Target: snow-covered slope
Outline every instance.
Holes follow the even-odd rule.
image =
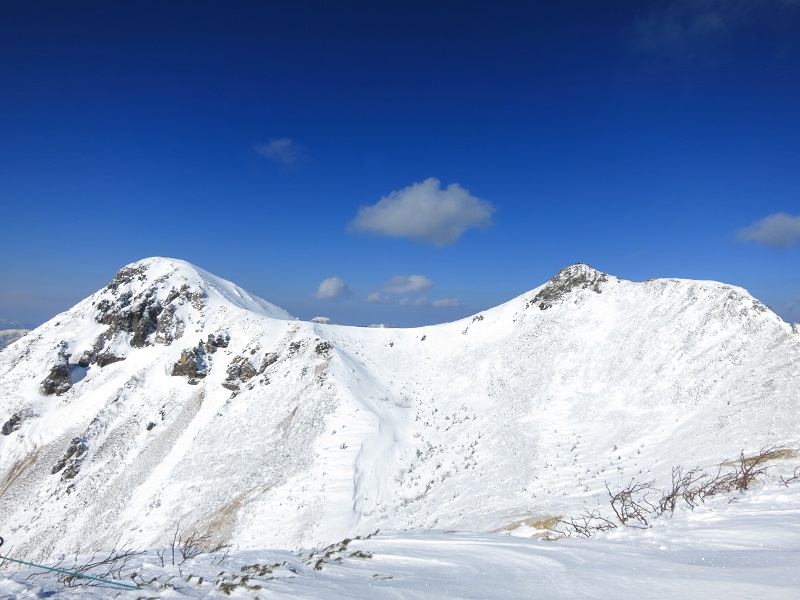
[[[729,498],[717,498],[693,511],[681,510],[670,519],[657,520],[651,530],[620,529],[588,539],[565,539],[555,543],[499,535],[421,530],[381,534],[316,552],[263,548],[202,555],[179,566],[172,565],[168,551],[165,566],[154,551],[133,558],[116,582],[129,585],[135,580],[142,587],[132,591],[116,585],[76,580],[77,587],[67,587],[43,569],[10,564],[0,571],[0,598],[97,599],[182,598],[280,598],[324,600],[330,598],[366,599],[383,598],[411,599],[484,598],[608,599],[679,598],[686,600],[706,600],[710,598],[796,600],[800,583],[800,485],[771,482],[731,503]],[[76,561],[72,556],[60,567],[69,569]],[[76,564],[85,565],[90,556],[79,556]]]
[[[677,280],[623,281],[581,265],[566,268],[548,283],[497,308],[454,323],[411,329],[358,328],[297,321],[280,309],[185,262],[155,257],[123,268],[109,286],[34,331],[0,354],[0,531],[14,543],[17,555],[33,559],[76,548],[108,548],[121,538],[146,548],[163,544],[179,525],[246,548],[311,546],[373,531],[433,528],[531,535],[539,522],[605,502],[605,484],[641,479],[668,480],[673,465],[712,467],[720,461],[767,445],[800,446],[800,334],[742,289],[714,282]]]

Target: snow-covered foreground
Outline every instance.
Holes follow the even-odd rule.
[[[153,549],[131,566],[145,580],[158,579],[136,591],[104,586],[67,588],[51,575],[29,576],[37,570],[6,565],[0,576],[0,598],[136,598],[279,597],[304,598],[484,598],[493,597],[516,598],[797,598],[800,593],[800,482],[786,486],[774,480],[759,489],[753,490],[731,502],[729,497],[718,497],[692,511],[680,510],[670,519],[658,518],[650,529],[619,529],[590,538],[564,539],[553,542],[505,535],[434,531],[386,533],[332,547],[330,555],[317,565],[325,551],[246,550],[232,552],[221,561],[220,555],[203,555],[182,565],[162,568]]]

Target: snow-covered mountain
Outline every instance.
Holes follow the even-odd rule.
[[[25,335],[30,331],[26,329],[7,329],[5,330],[0,330],[0,350],[2,350],[11,344]]]
[[[17,340],[25,335],[30,331],[31,327],[16,321],[0,318],[0,350],[2,350]]]
[[[311,546],[373,531],[427,528],[531,534],[549,518],[604,503],[606,485],[634,479],[669,480],[672,465],[711,467],[743,450],[800,445],[800,333],[740,288],[714,282],[679,280],[623,281],[580,264],[568,267],[545,284],[498,307],[457,322],[413,329],[361,328],[297,321],[283,310],[183,261],[155,257],[122,268],[108,286],[0,352],[0,531],[14,542],[16,555],[35,559],[76,548],[109,548],[121,539],[142,547],[162,546],[180,525],[242,548]]]

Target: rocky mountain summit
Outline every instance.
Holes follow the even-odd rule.
[[[278,307],[183,261],[154,257],[122,268],[105,288],[30,333],[0,355],[0,530],[13,533],[18,552],[32,558],[75,548],[109,548],[121,537],[151,548],[167,540],[178,525],[242,547],[315,545],[381,529],[435,528],[532,534],[549,518],[596,505],[606,497],[605,483],[641,477],[668,481],[673,464],[708,467],[745,449],[800,445],[800,334],[744,290],[717,282],[662,279],[634,284],[578,264],[566,268],[545,284],[498,307],[453,323],[410,329],[349,327],[297,320]]]

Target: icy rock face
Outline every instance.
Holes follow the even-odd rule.
[[[0,531],[13,530],[15,549],[32,559],[81,546],[106,548],[122,536],[143,547],[163,547],[177,524],[240,547],[308,546],[388,529],[520,530],[547,517],[579,513],[608,497],[605,487],[636,478],[669,483],[672,465],[713,467],[716,461],[768,445],[800,446],[800,336],[742,289],[718,283],[681,280],[623,281],[580,264],[569,267],[532,292],[462,321],[417,329],[361,328],[298,321],[277,307],[185,262],[155,257],[121,269],[110,285],[34,331],[0,355]]]

